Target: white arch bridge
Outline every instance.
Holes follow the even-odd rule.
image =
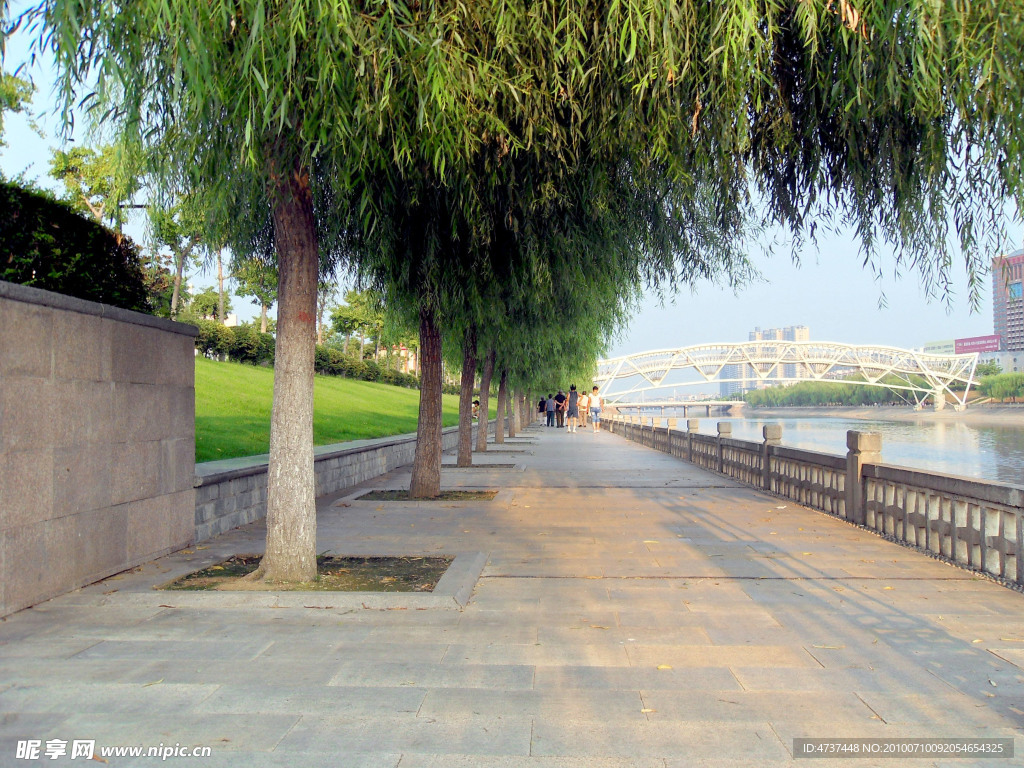
[[[958,411],[965,408],[978,354],[934,355],[892,347],[821,342],[774,340],[696,345],[682,348],[651,351],[599,361],[596,382],[607,402],[621,406],[641,404],[648,392],[700,382],[664,383],[672,371],[693,370],[706,382],[738,382],[747,387],[815,380],[822,381],[840,381],[849,376],[861,374],[864,380],[855,383],[905,392],[920,409],[931,396],[937,410],[950,399]]]

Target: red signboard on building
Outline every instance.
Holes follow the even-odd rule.
[[[998,352],[1000,349],[1000,335],[988,335],[983,336],[959,339],[955,339],[955,354],[961,354],[991,352]]]

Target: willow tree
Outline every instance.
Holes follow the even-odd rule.
[[[70,3],[48,0],[33,12],[44,45],[56,58],[68,124],[78,98],[96,106],[109,131],[144,148],[154,177],[175,188],[190,185],[211,201],[212,227],[227,231],[237,221],[255,233],[268,221],[279,270],[277,345],[268,484],[267,549],[258,578],[305,581],[315,577],[315,512],[312,439],[314,325],[320,264],[343,253],[343,234],[351,219],[372,216],[383,187],[360,183],[384,168],[396,176],[423,166],[440,171],[459,164],[484,133],[500,131],[481,107],[481,96],[501,87],[500,76],[463,49],[461,40],[446,31],[475,27],[480,20],[461,4],[434,4],[416,9],[401,3],[364,8],[314,1],[213,0],[201,3],[136,0]]]
[[[821,219],[853,225],[869,254],[880,239],[895,243],[899,262],[916,265],[929,285],[942,284],[952,263],[949,228],[952,221],[973,276],[987,264],[978,233],[1000,218],[1006,196],[1022,202],[1023,111],[1019,52],[1024,45],[1024,25],[1001,4],[927,0],[778,0],[730,0],[706,4],[509,0],[487,3],[323,2],[319,0],[45,0],[39,9],[45,44],[54,51],[68,108],[81,93],[116,131],[161,148],[156,166],[166,179],[188,179],[222,201],[245,199],[256,216],[270,216],[279,265],[279,324],[269,480],[267,553],[261,573],[268,578],[307,579],[315,574],[315,515],[312,466],[312,367],[319,262],[344,254],[345,238],[353,227],[406,244],[382,255],[416,272],[457,278],[474,260],[439,258],[447,241],[465,253],[484,253],[468,244],[495,234],[475,231],[489,179],[506,158],[526,154],[559,158],[569,170],[585,162],[632,157],[639,186],[657,190],[665,179],[682,198],[703,189],[726,223],[757,197],[769,220],[803,236]],[[438,219],[403,230],[393,226],[395,200],[407,193],[410,204],[433,206]],[[445,292],[426,292],[420,313],[430,347]],[[539,192],[560,196],[557,173],[548,175]]]

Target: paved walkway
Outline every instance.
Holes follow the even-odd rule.
[[[0,623],[0,766],[30,764],[15,757],[18,739],[95,739],[99,745],[211,745],[212,758],[166,760],[173,765],[240,766],[611,768],[791,764],[794,737],[1016,737],[1017,760],[914,760],[914,765],[1021,765],[1024,752],[1024,596],[792,503],[775,499],[609,434],[576,433],[536,427],[479,462],[517,465],[513,468],[444,469],[444,486],[501,488],[494,502],[378,503],[336,497],[321,500],[319,550],[358,554],[460,553],[463,564],[486,552],[486,564],[465,611],[399,600],[369,608],[325,594],[289,596],[154,592],[150,587],[235,552],[259,551],[264,531],[255,524],[140,569],[21,612]],[[894,766],[901,760],[796,760],[798,765]],[[408,474],[398,471],[375,482],[372,487],[403,488]],[[158,760],[109,757],[110,766],[153,765]],[[38,760],[39,764],[92,764],[80,760]]]

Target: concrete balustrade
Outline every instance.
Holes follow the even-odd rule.
[[[934,556],[1024,587],[1024,565],[1020,553],[1024,552],[1024,486],[1007,485],[881,464],[881,435],[849,430],[845,457],[781,446],[783,429],[777,424],[764,425],[762,443],[732,439],[732,423],[718,422],[716,435],[699,434],[699,419],[688,419],[686,431],[675,430],[675,419],[667,427],[639,428],[622,417],[614,417],[602,423],[610,431],[766,491],[866,527],[890,539],[925,550]]]

